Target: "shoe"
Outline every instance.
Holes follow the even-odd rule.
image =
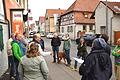
[[[56,63],[54,60],[52,63]]]
[[[74,68],[71,70],[78,71],[76,70],[78,69]]]
[[[70,67],[70,64],[66,64],[67,67]]]

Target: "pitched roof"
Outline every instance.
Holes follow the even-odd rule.
[[[114,13],[119,14],[120,14],[120,2],[107,2],[108,9],[109,7]],[[100,1],[103,2],[106,6],[106,2],[104,1]]]
[[[52,17],[53,17],[53,14],[60,14],[60,15],[64,13],[66,10],[58,9],[47,9],[46,12],[47,16]]]
[[[99,0],[91,0],[93,1],[89,0],[83,0],[85,1],[81,0],[76,0],[67,10],[67,12],[76,11],[84,11],[93,12],[99,2]]]

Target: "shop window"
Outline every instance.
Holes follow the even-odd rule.
[[[0,50],[2,51],[4,49],[3,36],[3,29],[1,24],[0,27]]]

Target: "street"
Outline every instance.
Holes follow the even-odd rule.
[[[49,80],[80,80],[81,78],[81,77],[78,72],[78,71],[79,70],[75,71],[68,67],[62,62],[61,64],[56,63],[52,63],[53,57],[51,56],[46,56],[45,58],[48,65],[49,71]],[[74,61],[73,56],[74,58],[77,51],[77,46],[75,42],[76,41],[71,41],[71,51],[70,49],[71,52],[70,53],[72,62],[71,60],[71,67],[75,66],[74,65]],[[51,39],[46,39],[44,36],[43,38],[45,45],[45,51],[52,51],[51,44]],[[114,60],[112,55],[111,57],[113,65],[113,73],[111,79],[111,80],[115,80],[114,69]],[[61,41],[61,42],[60,50],[58,51],[62,51],[63,43],[63,41]],[[91,48],[89,47],[87,47],[88,54],[90,52]],[[80,65],[81,64],[78,64],[78,69]]]
[[[81,77],[78,72],[78,70],[76,71],[74,71],[70,68],[66,66],[63,62],[60,64],[56,63],[52,63],[53,56],[52,58],[52,56],[48,56],[44,58],[46,59],[49,69],[49,73],[50,77],[49,75],[49,80],[80,80],[80,76]],[[74,65],[74,61],[73,57],[75,56],[76,52],[76,48],[77,46],[74,41],[71,41],[72,46],[71,47],[71,53],[70,51],[71,55],[71,58],[72,62],[71,63],[71,67],[75,66]],[[52,51],[51,44],[51,39],[49,39],[43,38],[45,43],[45,50],[48,51]],[[61,43],[60,50],[58,51],[62,51],[63,41]],[[88,51],[90,51],[90,48],[88,48]],[[78,65],[79,67],[79,64]]]

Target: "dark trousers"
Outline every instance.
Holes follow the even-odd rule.
[[[70,49],[66,50],[65,50],[67,62],[67,64],[70,64],[71,60],[70,59]]]
[[[15,67],[14,58],[11,54],[11,56],[8,56],[8,65],[10,69],[10,77],[14,77],[15,75],[15,70],[16,72]]]
[[[57,46],[53,47],[55,46],[52,47],[53,53],[53,60],[54,58],[53,62],[56,62],[56,58],[57,60],[58,62],[58,58],[59,46]],[[56,57],[56,56],[57,56],[58,57]]]
[[[19,62],[15,57],[14,59],[15,65],[16,75],[15,80],[20,80],[19,75],[18,68]]]

